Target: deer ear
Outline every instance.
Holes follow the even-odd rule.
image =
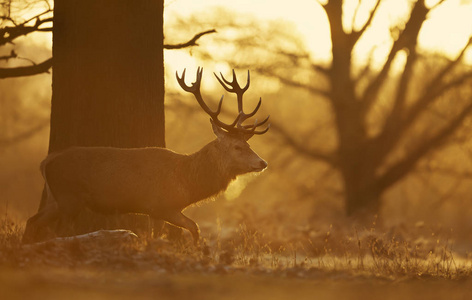
[[[223,138],[226,132],[218,126],[216,125],[212,119],[210,119],[210,120],[212,127],[214,133],[218,139]]]

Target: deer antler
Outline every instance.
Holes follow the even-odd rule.
[[[219,82],[228,92],[237,94],[237,99],[239,115],[239,120],[237,123],[237,129],[243,130],[247,133],[258,134],[262,134],[268,131],[270,127],[270,123],[265,130],[261,131],[256,131],[255,129],[260,126],[265,124],[269,119],[270,116],[258,123],[257,118],[253,125],[242,125],[243,122],[256,114],[260,107],[263,100],[260,98],[258,103],[255,108],[251,113],[245,114],[243,108],[243,94],[246,92],[250,85],[250,73],[248,69],[247,82],[243,88],[239,85],[234,69],[232,70],[233,77],[231,82],[224,78],[221,72],[219,77],[215,72],[214,74],[216,78]]]
[[[222,104],[224,96],[222,96],[219,102],[217,110],[213,111],[208,107],[204,101],[200,91],[203,68],[198,67],[196,77],[196,81],[190,86],[186,85],[185,80],[185,75],[186,69],[184,69],[180,78],[177,71],[176,74],[177,80],[182,89],[193,94],[201,107],[211,117],[215,124],[229,132],[239,132],[248,135],[259,134],[263,134],[269,130],[270,124],[263,131],[256,131],[256,128],[266,123],[270,116],[258,123],[257,118],[253,125],[243,125],[242,123],[249,118],[255,115],[261,106],[262,100],[260,99],[255,109],[250,113],[246,114],[243,110],[243,93],[249,88],[250,82],[249,70],[247,82],[244,88],[241,88],[236,78],[235,72],[233,69],[233,79],[231,82],[225,79],[220,72],[221,79],[215,74],[214,74],[219,82],[228,92],[235,93],[237,96],[239,114],[233,122],[234,123],[228,124],[224,123],[218,119],[218,116],[221,111]]]
[[[178,71],[176,74],[177,80],[182,89],[193,94],[199,104],[206,113],[211,117],[215,124],[224,129],[228,131],[232,131],[239,120],[240,116],[238,116],[232,124],[227,124],[223,122],[218,119],[218,115],[220,114],[223,100],[224,96],[221,97],[216,111],[212,111],[205,103],[200,92],[201,80],[202,78],[203,68],[198,67],[197,71],[196,80],[191,86],[186,85],[185,80],[185,75],[186,69],[183,70],[181,77],[178,76]]]

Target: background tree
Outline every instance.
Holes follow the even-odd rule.
[[[42,105],[42,101],[38,99],[35,107],[24,105],[28,100],[24,92],[29,88],[27,83],[34,85],[33,81],[27,81],[27,79],[17,79],[21,77],[42,74],[38,81],[47,80],[52,63],[51,54],[36,45],[25,48],[25,42],[38,38],[43,38],[52,32],[52,9],[46,0],[2,0],[0,4],[0,79],[16,78],[11,80],[2,80],[2,100],[0,100],[0,107],[1,113],[0,122],[3,129],[0,134],[0,149],[14,145],[28,139],[47,127],[49,122],[46,116],[42,117],[37,117],[37,111]],[[25,81],[21,86],[23,97],[16,99],[13,91],[20,81]],[[36,53],[32,58],[31,53]]]
[[[8,62],[14,60],[26,62],[24,66],[7,67],[0,68],[0,79],[35,75],[41,73],[48,72],[52,65],[52,59],[50,58],[38,63],[28,58],[23,56],[15,50],[15,41],[21,38],[40,32],[46,33],[52,31],[52,8],[48,0],[44,0],[5,0],[0,3],[0,46],[3,51],[0,55],[0,61]],[[41,13],[34,13],[39,10]]]
[[[419,32],[430,10],[425,4],[425,0],[420,0],[413,4],[409,18],[398,32],[385,62],[380,70],[368,77],[365,83],[361,82],[364,78],[356,78],[353,71],[352,52],[355,46],[370,24],[381,1],[377,1],[364,25],[357,29],[352,28],[351,32],[347,32],[342,20],[342,1],[329,1],[324,7],[331,27],[332,57],[331,66],[323,72],[328,79],[331,89],[319,91],[325,92],[333,110],[338,137],[338,146],[335,152],[327,155],[341,172],[345,189],[346,211],[348,215],[367,209],[377,212],[380,205],[380,197],[382,193],[410,172],[424,155],[440,146],[462,123],[472,110],[472,98],[464,104],[457,100],[458,111],[439,128],[418,138],[406,154],[392,163],[388,163],[391,154],[421,115],[425,111],[447,91],[458,86],[468,79],[472,79],[472,72],[457,75],[452,80],[447,77],[460,61],[466,48],[471,44],[471,39],[459,56],[442,69],[432,80],[426,82],[419,93],[412,93],[412,89],[419,89],[411,86],[419,56],[417,44]],[[385,85],[394,60],[401,50],[407,56],[402,72],[399,76],[396,90],[393,96],[392,106],[383,121],[380,131],[373,134],[368,125],[368,117],[379,98],[380,91]]]
[[[285,85],[303,89],[309,93],[309,97],[331,112],[324,120],[335,139],[328,137],[326,142],[320,142],[317,130],[318,143],[310,143],[310,137],[286,131],[273,120],[273,128],[285,142],[298,152],[309,158],[323,163],[337,171],[342,181],[346,215],[358,215],[364,212],[377,213],[381,206],[381,199],[385,192],[413,171],[421,159],[441,148],[458,130],[472,111],[472,96],[469,87],[472,77],[472,69],[463,63],[464,56],[471,43],[470,39],[454,59],[434,58],[418,46],[418,38],[421,29],[431,11],[443,5],[443,0],[429,8],[423,0],[410,2],[410,11],[406,18],[391,26],[391,44],[383,62],[379,64],[373,61],[372,57],[377,48],[373,47],[365,63],[355,59],[356,47],[369,32],[379,9],[384,1],[377,1],[369,8],[365,2],[359,1],[350,21],[346,21],[344,9],[345,1],[332,0],[320,5],[326,14],[330,29],[331,49],[331,62],[317,62],[301,43],[296,42],[287,31],[277,31],[276,26],[260,26],[257,33],[252,30],[258,26],[243,18],[233,21],[240,28],[238,36],[233,33],[234,55],[223,53],[224,57],[216,57],[215,53],[203,52],[201,57],[227,61],[230,65],[255,70]],[[360,10],[369,11],[364,19],[358,17]],[[426,71],[429,60],[434,60],[434,67]],[[303,103],[302,99],[289,99],[292,104]],[[214,21],[220,25],[231,26],[227,21]],[[218,26],[206,19],[202,24]],[[230,40],[222,40],[223,45]]]

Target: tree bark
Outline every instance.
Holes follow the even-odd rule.
[[[343,177],[345,198],[345,210],[347,216],[358,216],[362,218],[366,215],[372,215],[378,213],[380,206],[381,195],[385,191],[376,184],[377,180],[373,171],[372,166],[361,166],[361,168],[348,170],[340,169]]]
[[[55,4],[53,38],[53,55],[54,59],[53,88],[49,152],[55,152],[71,146],[99,146],[126,147],[165,146],[164,133],[164,78],[163,55],[163,1],[149,0],[57,0]]]
[[[60,151],[72,146],[104,146],[130,148],[156,146],[165,148],[164,91],[163,37],[163,0],[56,0],[54,11],[53,44],[53,92],[51,110],[51,128],[49,146],[49,153]],[[35,231],[33,222],[28,221],[25,235]],[[45,207],[46,199],[43,191],[39,212]]]

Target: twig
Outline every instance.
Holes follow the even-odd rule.
[[[7,26],[0,29],[0,46],[6,44],[11,43],[17,38],[21,36],[25,36],[33,32],[39,31],[42,32],[48,32],[52,31],[52,27],[40,28],[41,25],[45,23],[52,22],[53,18],[52,17],[43,19],[41,19],[38,17],[48,12],[46,12],[38,15],[20,24],[13,26]],[[31,26],[25,25],[30,22],[36,18],[35,24]]]
[[[52,58],[51,58],[41,63],[31,66],[22,67],[6,68],[0,68],[0,79],[16,77],[30,76],[42,73],[47,73],[52,66]]]
[[[17,58],[18,56],[16,52],[14,51],[16,50],[11,50],[10,54],[8,55],[0,56],[0,60],[4,60],[8,62],[9,60],[13,58]]]
[[[210,29],[212,30],[209,30],[196,34],[192,39],[185,43],[175,44],[171,44],[173,45],[166,44],[164,45],[164,49],[180,49],[188,47],[197,46],[197,40],[204,35],[218,32],[214,29]]]

